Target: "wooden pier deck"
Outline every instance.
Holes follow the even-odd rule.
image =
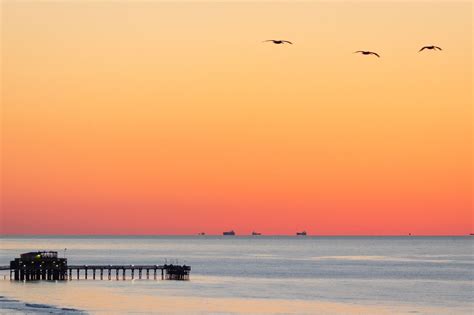
[[[69,280],[76,279],[81,279],[81,273],[84,280],[85,279],[98,279],[102,280],[105,278],[108,280],[116,279],[114,280],[125,280],[129,277],[131,279],[150,279],[152,276],[154,280],[157,280],[159,273],[161,280],[189,280],[189,273],[192,267],[184,265],[105,265],[68,265],[68,276]]]

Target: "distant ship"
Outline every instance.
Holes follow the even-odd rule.
[[[201,236],[206,235],[204,232],[201,232],[197,234]]]
[[[223,235],[227,235],[234,236],[235,234],[235,233],[232,229],[231,231],[227,231],[223,232]]]
[[[261,233],[256,232],[252,232],[252,235],[255,236],[261,235]]]
[[[299,236],[306,236],[307,235],[306,231],[301,231],[303,232],[297,232],[296,235]]]

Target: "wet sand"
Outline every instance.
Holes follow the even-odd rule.
[[[387,306],[315,301],[267,299],[215,298],[182,297],[164,296],[159,297],[153,296],[138,296],[130,295],[125,298],[121,295],[115,294],[106,289],[77,288],[73,290],[67,290],[62,293],[61,300],[70,302],[70,307],[58,307],[44,303],[45,297],[40,290],[29,290],[15,294],[17,298],[3,298],[0,302],[0,314],[21,314],[25,312],[36,314],[52,313],[57,314],[79,314],[83,313],[100,314],[128,314],[132,308],[134,313],[187,314],[310,314],[416,314],[449,314],[453,311],[446,308],[432,308],[428,307],[387,305]],[[81,312],[80,309],[87,309],[87,312]],[[50,301],[54,301],[53,297]]]

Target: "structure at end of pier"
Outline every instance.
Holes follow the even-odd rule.
[[[166,272],[164,276],[166,280],[189,280],[189,276],[191,268],[190,266],[182,265],[174,265],[170,264],[172,265],[165,265],[163,266]]]
[[[67,280],[67,273],[68,267],[66,258],[58,258],[57,252],[53,251],[39,251],[37,252],[29,252],[20,255],[20,258],[16,258],[10,262],[10,274],[11,278],[17,281],[50,280]]]

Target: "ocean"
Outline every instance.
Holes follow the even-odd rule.
[[[69,264],[155,264],[172,263],[187,264],[192,267],[190,281],[136,280],[76,280],[60,282],[10,282],[8,272],[1,272],[0,288],[0,314],[254,314],[474,314],[474,264],[473,237],[369,237],[223,236],[35,236],[9,237],[3,236],[0,240],[0,265],[7,265],[11,259],[24,252],[40,250],[56,250],[62,258],[65,254]]]

